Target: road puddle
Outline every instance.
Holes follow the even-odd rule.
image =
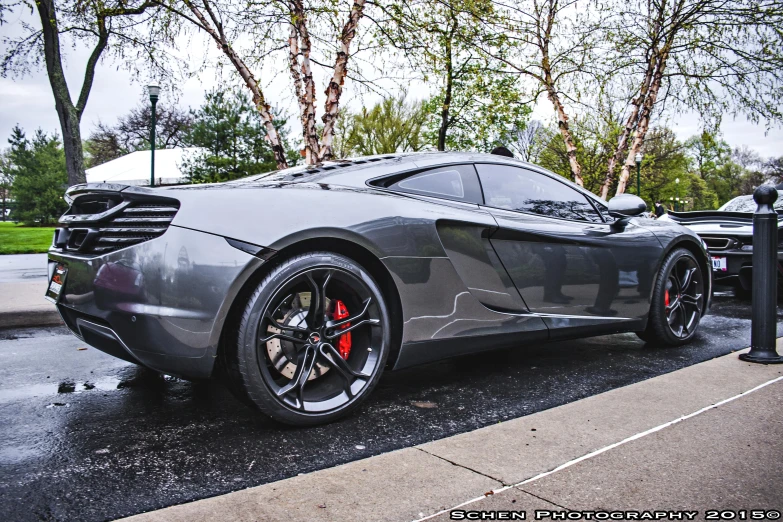
[[[4,389],[0,389],[0,404],[8,403],[35,397],[40,397],[55,396],[59,394],[77,394],[94,390],[105,391],[112,391],[123,388],[123,381],[115,377],[106,376],[94,381],[75,381],[65,380],[59,383],[43,383]]]

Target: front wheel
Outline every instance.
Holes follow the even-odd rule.
[[[637,335],[647,342],[673,346],[685,344],[695,336],[705,304],[704,283],[701,267],[693,254],[688,250],[680,248],[671,252],[665,259],[653,290],[651,306],[646,330]]]
[[[280,263],[263,279],[249,299],[238,328],[236,344],[227,347],[225,364],[233,391],[271,417],[281,422],[294,425],[312,425],[331,421],[355,410],[377,384],[390,350],[390,326],[388,309],[378,286],[366,270],[349,258],[329,252],[318,252],[298,256]]]

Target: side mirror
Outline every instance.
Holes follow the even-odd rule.
[[[638,216],[647,210],[646,203],[640,197],[629,194],[622,194],[611,199],[608,203],[609,214],[613,217],[620,218]]]
[[[613,225],[619,228],[624,228],[628,223],[631,217],[640,215],[647,210],[646,203],[640,197],[629,194],[622,194],[611,199],[608,203],[608,209],[609,215],[618,219]]]

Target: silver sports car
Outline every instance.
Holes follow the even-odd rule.
[[[587,191],[536,166],[500,156],[462,153],[420,153],[368,157],[289,169],[221,184],[145,188],[106,184],[77,185],[67,191],[70,208],[62,217],[49,254],[50,282],[47,293],[74,334],[99,350],[158,371],[195,379],[221,375],[238,396],[280,422],[301,425],[325,422],[354,411],[373,389],[385,368],[394,369],[482,350],[608,333],[635,332],[651,343],[677,345],[690,341],[710,303],[711,265],[705,246],[695,233],[679,225],[637,218],[646,208],[636,196],[618,196],[606,204]]]

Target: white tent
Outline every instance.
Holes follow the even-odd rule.
[[[134,152],[95,167],[86,170],[87,183],[112,183],[142,186],[149,186],[150,180],[151,159],[149,150]],[[155,185],[186,183],[185,174],[180,170],[185,158],[197,155],[204,149],[198,148],[175,148],[155,150]]]

